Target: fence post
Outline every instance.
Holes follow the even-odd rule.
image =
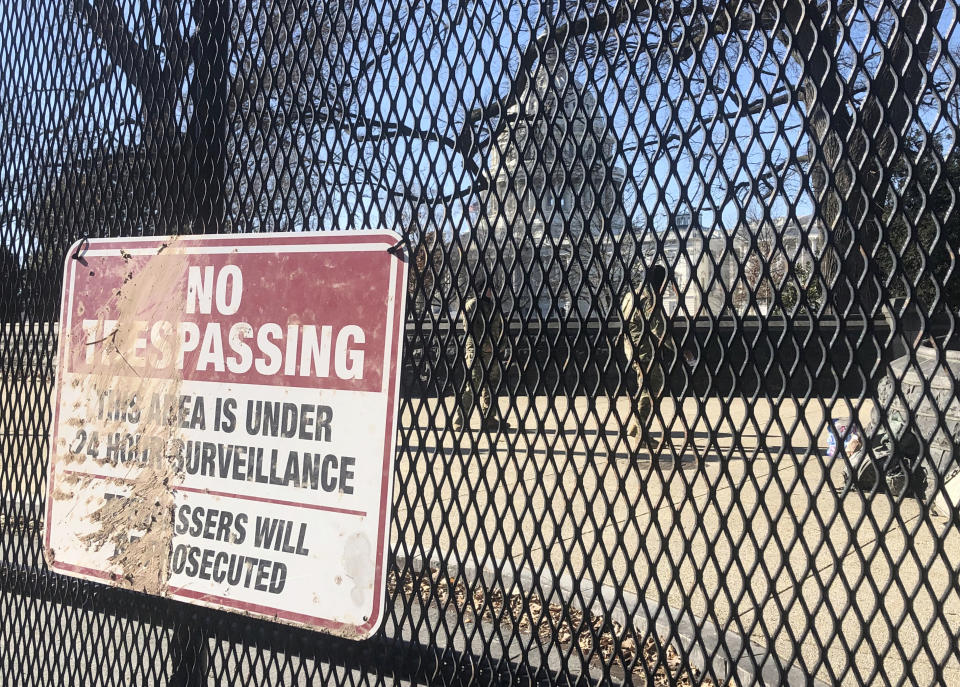
[[[198,687],[205,684],[209,665],[209,651],[206,638],[196,627],[178,625],[171,636],[170,652],[173,668],[169,687]]]

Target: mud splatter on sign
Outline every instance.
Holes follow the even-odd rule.
[[[398,238],[387,232],[90,240],[83,265],[67,259],[45,526],[45,550],[49,567],[61,573],[357,638],[373,633],[382,617],[403,304],[404,260],[386,251]]]

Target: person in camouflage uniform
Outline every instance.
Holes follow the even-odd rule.
[[[484,277],[480,275],[474,280],[473,295],[464,302],[461,314],[461,326],[465,333],[463,348],[464,361],[467,373],[463,392],[460,396],[454,420],[454,429],[459,431],[471,417],[475,409],[479,411],[482,427],[494,430],[506,425],[491,414],[491,410],[496,404],[496,394],[507,359],[503,353],[506,349],[505,324]]]
[[[666,333],[666,315],[662,306],[662,297],[666,279],[666,269],[657,264],[648,270],[645,279],[635,278],[633,284],[621,300],[621,312],[624,324],[623,341],[623,351],[628,365],[636,380],[638,388],[626,434],[631,437],[639,436],[642,444],[652,451],[659,447],[651,438],[650,431],[655,405],[662,396],[665,385],[665,373],[659,360],[662,347],[671,345]]]

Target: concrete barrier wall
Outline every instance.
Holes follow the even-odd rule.
[[[664,349],[659,362],[669,374],[669,393],[679,398],[686,395],[715,396],[767,394],[773,396],[858,396],[877,382],[886,364],[904,353],[910,339],[944,335],[948,325],[929,325],[921,331],[918,324],[902,323],[893,328],[888,320],[851,320],[789,321],[779,317],[753,318],[714,321],[677,318],[670,323],[671,338],[676,342],[678,355]],[[511,354],[498,394],[589,396],[634,393],[636,383],[623,371],[628,368],[621,351],[619,322],[594,320],[583,322],[511,323],[507,344]],[[450,396],[462,388],[465,372],[461,351],[463,335],[451,321],[407,321],[402,392],[413,397]],[[9,329],[0,358],[6,378],[54,378],[56,324],[4,324]]]
[[[673,320],[670,331],[679,351],[661,350],[660,364],[669,372],[668,392],[673,396],[782,395],[794,397],[834,395],[856,397],[874,387],[887,364],[905,351],[905,337],[883,320],[796,322],[754,319],[739,321]],[[498,394],[555,395],[618,395],[635,392],[635,383],[623,372],[628,368],[621,352],[619,324],[594,321],[580,324],[551,322],[531,327],[513,323],[508,340],[511,355]],[[404,393],[418,398],[452,395],[462,388],[465,371],[460,352],[463,334],[444,322],[436,326],[408,325],[403,382]]]

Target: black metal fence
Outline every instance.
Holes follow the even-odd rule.
[[[314,0],[14,0],[0,4],[0,277],[2,564],[0,568],[0,679],[6,684],[376,684],[384,682],[602,684],[960,684],[960,619],[956,356],[949,353],[959,305],[960,177],[957,4],[951,0],[660,2],[625,0],[322,2]],[[399,229],[411,266],[386,621],[376,638],[356,643],[57,576],[46,569],[40,537],[61,271],[67,248],[78,237],[371,228]],[[653,292],[632,347],[621,303]],[[468,386],[481,400],[457,430],[454,414]],[[825,452],[833,418],[844,424],[836,455]],[[647,278],[658,263],[668,270],[665,288],[655,291]],[[468,338],[490,352],[465,360]],[[629,435],[638,418],[651,441]],[[649,394],[654,416],[639,411]]]

